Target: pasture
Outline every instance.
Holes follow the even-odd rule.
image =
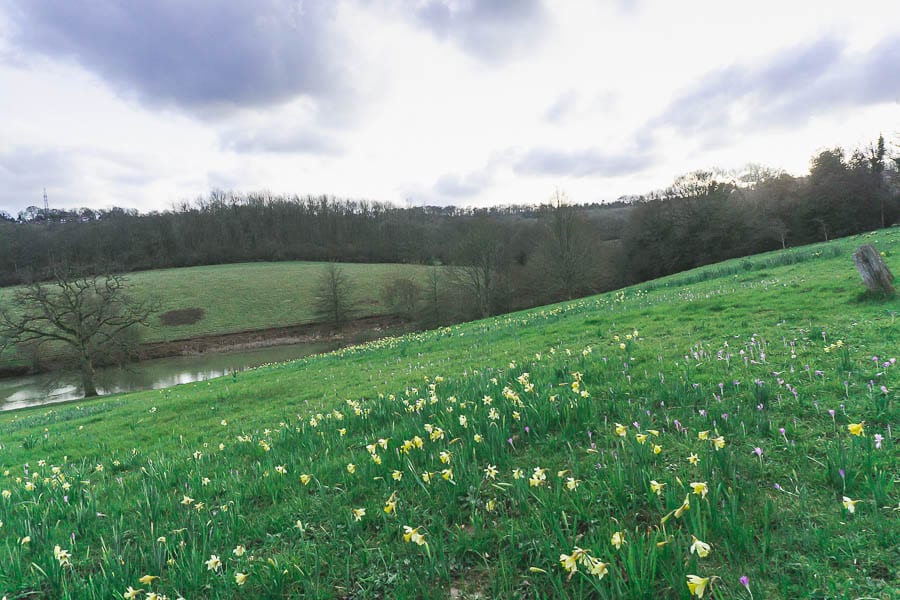
[[[0,415],[0,591],[9,598],[451,597],[742,598],[895,598],[900,585],[900,454],[897,443],[900,301],[866,298],[850,257],[855,246],[868,241],[884,252],[892,271],[899,272],[900,230],[893,229],[814,246],[719,264],[603,295],[441,329],[384,340],[207,382]],[[273,306],[297,294],[271,290]],[[194,297],[179,306],[213,303]],[[232,318],[252,309],[229,308]]]

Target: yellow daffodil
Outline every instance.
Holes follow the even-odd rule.
[[[855,506],[860,500],[853,500],[846,496],[843,496],[843,500],[842,503],[845,509],[852,514],[855,513]]]
[[[441,471],[441,475],[444,480],[451,481],[453,480],[453,472],[452,468],[446,468]]]
[[[563,554],[560,555],[560,561],[561,565],[567,572],[572,573],[576,572],[578,563],[586,555],[586,551],[578,547],[575,547],[571,555]]]
[[[419,527],[413,528],[409,526],[404,526],[404,541],[408,543],[414,543],[421,546],[426,544],[424,537],[424,534],[419,533]]]
[[[485,507],[486,511],[490,512],[494,511],[496,507],[496,503],[495,499],[491,499],[486,502]]]
[[[658,437],[660,434],[659,430],[651,429],[646,430],[654,436],[654,437]]]
[[[207,569],[213,571],[218,571],[221,567],[221,562],[218,556],[214,554],[212,554],[209,559],[205,562]]]
[[[696,575],[687,575],[687,584],[690,593],[698,598],[702,598],[705,592],[706,587],[709,584],[710,578],[702,578]]]
[[[709,435],[710,431],[706,430],[707,431],[702,431],[698,432],[698,440],[704,441],[709,439]]]
[[[611,543],[616,549],[620,549],[622,544],[626,542],[623,531],[618,531],[613,534],[611,539]]]
[[[650,480],[651,491],[659,496],[663,489],[666,484],[664,483],[660,483],[655,480]]]
[[[495,479],[499,471],[495,465],[488,464],[484,471],[487,478]]]
[[[389,498],[385,503],[384,512],[387,514],[392,514],[396,509],[397,500],[396,499],[397,493],[393,492]]]
[[[704,558],[709,554],[710,550],[710,545],[700,540],[695,536],[692,535],[692,543],[690,547],[690,553],[696,553],[699,557]]]
[[[144,589],[135,589],[130,585],[123,594],[123,598],[126,600],[134,600]]]
[[[300,480],[303,485],[308,485],[313,477],[309,474],[301,474],[300,476]]]
[[[617,436],[624,437],[627,433],[627,428],[623,425],[619,423],[615,423],[615,432]]]
[[[700,460],[698,456],[691,452],[688,458],[688,462],[692,465],[695,465],[699,464]]]
[[[644,444],[648,438],[648,434],[638,433],[635,437],[639,444]]]
[[[581,480],[576,479],[572,477],[568,477],[566,481],[566,486],[568,490],[573,491],[577,488]]]
[[[706,482],[693,482],[689,484],[692,489],[694,494],[699,495],[703,498],[705,498],[708,492],[708,487]]]
[[[346,465],[346,471],[351,474],[355,474],[356,468],[355,464],[351,463],[350,463]]]
[[[851,423],[847,425],[847,430],[848,428],[849,433],[855,436],[860,436],[864,435],[864,421],[857,423]]]
[[[54,549],[54,555],[58,562],[61,567],[70,566],[70,559],[71,557],[68,551],[63,549],[57,544]],[[0,521],[0,526],[2,526],[2,521]]]
[[[287,473],[287,470],[286,465],[278,465],[275,467],[275,471],[280,474],[283,475]]]
[[[425,471],[422,475],[422,480],[426,483],[430,483],[432,478],[432,473]]]
[[[402,472],[398,470],[394,470],[391,475],[393,480],[397,481],[401,480],[403,476]]]
[[[662,451],[662,446],[657,444],[654,444],[652,448],[654,454],[660,454]]]
[[[512,472],[512,477],[517,480],[520,479],[524,478],[524,472],[519,468],[514,468]]]
[[[723,436],[719,436],[713,439],[714,447],[718,450],[724,448],[726,444],[725,439]]]
[[[236,557],[240,557],[244,555],[246,551],[246,549],[243,545],[239,545],[234,548],[232,552]]]
[[[529,479],[529,485],[532,487],[539,487],[543,486],[546,482],[546,469],[535,467],[532,475]]]
[[[157,577],[159,576],[153,576],[148,574],[143,576],[137,580],[142,584],[147,585],[151,585],[154,580],[159,578]]]
[[[439,458],[441,463],[444,464],[449,464],[451,461],[452,457],[452,453],[451,453],[447,451],[441,451],[439,454]]]
[[[589,573],[594,576],[598,577],[598,579],[602,579],[606,575],[608,571],[608,564],[603,562],[596,558],[592,557],[586,557],[589,562]]]
[[[357,522],[362,520],[366,513],[366,508],[355,508],[351,510],[351,511],[354,518]]]
[[[237,572],[239,573],[235,573],[235,581],[237,585],[244,585],[246,582],[249,576],[248,574]]]
[[[473,436],[473,440],[477,443],[481,443],[483,440],[483,438],[481,434],[476,434]]]
[[[687,495],[681,506],[675,510],[674,515],[677,518],[681,518],[684,512],[690,510],[690,502],[689,495]]]

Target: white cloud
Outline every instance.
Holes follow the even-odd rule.
[[[646,0],[607,4],[578,0],[480,3],[473,0],[286,1],[219,3],[162,1],[146,7],[101,0],[92,4],[17,3],[0,10],[0,89],[16,91],[0,95],[0,210],[15,212],[39,201],[43,186],[59,206],[130,206],[149,211],[204,194],[212,187],[337,195],[380,200],[470,204],[543,202],[560,186],[576,201],[598,201],[666,186],[675,175],[692,169],[753,161],[802,171],[818,147],[866,143],[896,124],[897,79],[884,74],[897,71],[900,5],[888,1],[857,4],[761,0],[752,9],[708,0],[688,4]]]

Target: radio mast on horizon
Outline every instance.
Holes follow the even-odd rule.
[[[43,190],[43,197],[44,205],[45,217],[46,219],[49,212],[49,205],[47,192],[45,187]]]

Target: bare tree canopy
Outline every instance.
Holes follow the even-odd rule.
[[[125,343],[126,333],[138,326],[147,326],[154,307],[148,302],[135,300],[126,294],[126,280],[123,276],[114,274],[79,276],[62,269],[55,269],[49,281],[29,283],[13,294],[12,307],[0,312],[0,334],[7,345],[31,344],[38,346],[49,344],[61,345],[76,355],[86,397],[98,395],[94,379],[94,367],[100,357],[110,356]]]
[[[351,282],[341,267],[334,263],[330,263],[323,268],[319,277],[314,307],[315,313],[318,319],[331,323],[334,328],[341,328],[353,315],[355,307]]]

